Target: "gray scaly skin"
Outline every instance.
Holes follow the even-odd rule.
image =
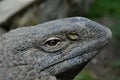
[[[111,36],[111,31],[107,28],[97,23],[86,18],[78,17],[73,17],[71,18],[67,18],[51,21],[41,24],[35,26],[20,28],[11,31],[5,34],[0,37],[0,80],[51,80],[55,80],[55,76],[57,79],[68,80],[72,80],[79,71],[98,53],[110,40],[112,35]],[[47,78],[45,79],[44,76],[45,78],[47,74]]]

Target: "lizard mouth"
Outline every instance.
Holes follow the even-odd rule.
[[[97,53],[99,52],[97,51],[94,51],[90,52],[82,54],[79,55],[68,59],[63,60],[49,66],[48,66],[41,70],[42,71],[48,72],[53,75],[59,75],[64,73],[70,70],[75,69],[81,69],[88,63],[89,59],[93,58],[96,54]],[[80,73],[80,70],[79,71]]]

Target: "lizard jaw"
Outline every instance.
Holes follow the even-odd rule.
[[[70,75],[68,74],[75,71],[75,75],[72,77],[74,78],[76,74],[78,74],[88,62],[89,60],[90,62],[90,58],[91,59],[99,52],[97,51],[93,51],[91,52],[85,53],[72,58],[70,58],[70,59],[59,62],[48,67],[43,70],[41,70],[49,73],[53,75],[56,75],[56,77],[60,78],[60,76],[65,76],[65,74],[68,75]]]

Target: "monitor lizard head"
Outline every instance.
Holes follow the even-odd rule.
[[[23,65],[27,67],[30,70],[34,69],[38,71],[41,71],[46,72],[52,75],[54,75],[60,78],[62,76],[68,73],[68,74],[72,74],[69,72],[72,71],[77,70],[77,74],[95,55],[110,41],[112,34],[111,36],[111,31],[107,28],[95,22],[85,18],[79,17],[74,17],[70,18],[67,18],[51,21],[41,24],[35,26],[20,28],[16,29],[11,31],[6,34],[2,35],[1,38],[0,48],[4,50],[4,52],[8,58],[6,58],[7,61],[9,66],[11,67]]]

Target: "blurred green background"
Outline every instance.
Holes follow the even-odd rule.
[[[120,80],[120,0],[37,0],[33,3],[32,3],[26,7],[16,12],[16,10],[13,15],[8,15],[10,16],[7,20],[2,23],[0,21],[0,28],[2,28],[8,31],[14,28],[20,27],[33,25],[56,19],[61,18],[68,17],[81,16],[86,17],[99,23],[111,29],[113,36],[112,40],[111,41],[108,46],[106,46],[104,50],[102,50],[100,54],[99,54],[93,59],[91,61],[81,72],[74,80]],[[2,2],[3,1],[8,1],[6,0],[0,0],[0,6]],[[6,3],[6,6],[10,4]],[[0,10],[2,10],[2,7],[0,7]],[[14,11],[15,9],[14,10],[10,10],[10,11]],[[20,0],[22,1],[24,0]],[[18,5],[17,7],[19,7]],[[1,17],[1,13],[0,15]],[[17,3],[17,0],[16,1]],[[3,16],[3,13],[2,14]]]

